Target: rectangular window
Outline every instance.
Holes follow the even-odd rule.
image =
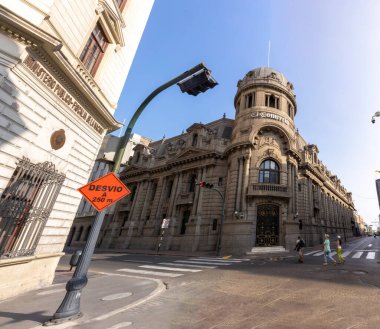
[[[173,185],[173,181],[172,180],[168,182],[168,184],[166,198],[169,199],[171,195]]]
[[[271,95],[266,95],[265,100],[265,106],[274,108],[279,109],[279,98],[277,96]]]
[[[107,47],[108,43],[106,39],[105,35],[99,23],[97,23],[86,44],[81,54],[80,59],[89,72],[94,76]]]
[[[253,106],[254,105],[254,101],[255,95],[256,94],[252,93],[245,96],[245,108],[249,108]]]
[[[181,225],[180,234],[183,235],[185,234],[186,230],[186,226],[188,222],[190,216],[190,212],[191,211],[188,210],[184,211],[183,216],[183,217]]]
[[[215,231],[217,230],[217,221],[218,223],[217,219],[213,219],[212,230]]]

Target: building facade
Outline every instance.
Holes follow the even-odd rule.
[[[122,172],[121,177],[134,193],[121,201],[119,211],[104,229],[100,246],[110,248],[157,249],[163,218],[169,219],[170,223],[164,234],[162,250],[215,251],[220,238],[222,252],[243,253],[260,246],[282,246],[288,249],[293,248],[298,235],[302,235],[308,246],[320,243],[324,233],[339,234],[346,239],[353,236],[354,206],[351,195],[342,185],[338,177],[330,172],[318,157],[318,147],[305,141],[293,123],[298,110],[292,83],[287,80],[282,73],[270,68],[258,68],[249,72],[238,82],[237,91],[234,101],[235,111],[235,120],[224,118],[205,124],[193,124],[184,134],[135,148],[135,153],[127,168]],[[213,189],[200,187],[194,184],[201,181],[213,184]]]
[[[66,0],[0,0],[0,7],[0,292],[0,299],[50,284],[53,280],[55,268],[62,254],[62,250],[81,199],[78,188],[87,182],[104,136],[121,126],[113,117],[121,91],[152,7],[154,0]]]

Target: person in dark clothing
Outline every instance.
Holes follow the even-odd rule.
[[[303,239],[299,236],[298,235],[298,240],[297,238],[295,249],[298,253],[298,261],[299,263],[303,263],[304,259],[304,251],[305,243]]]

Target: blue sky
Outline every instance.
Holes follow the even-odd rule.
[[[271,44],[270,66],[282,72],[294,85],[297,98],[298,112],[294,122],[306,141],[319,147],[319,157],[329,169],[341,179],[343,185],[352,193],[358,211],[369,224],[378,218],[379,210],[375,187],[376,170],[380,170],[380,117],[375,125],[370,122],[375,111],[380,111],[380,0],[321,0],[317,1],[305,0],[234,0],[156,0],[122,94],[116,113],[117,120],[128,122],[133,113],[148,94],[163,83],[201,62],[205,62],[219,83],[217,87],[196,97],[183,94],[174,86],[162,93],[148,106],[135,125],[134,132],[156,140],[177,135],[196,122],[206,123],[221,118],[225,112],[228,118],[234,118],[233,100],[237,82],[251,69],[267,65],[268,40]]]

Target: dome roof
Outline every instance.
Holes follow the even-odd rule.
[[[243,80],[244,81],[250,80],[269,79],[273,81],[274,82],[279,83],[283,86],[289,89],[293,90],[293,86],[286,78],[282,73],[272,68],[268,67],[260,67],[252,70],[247,73]]]

